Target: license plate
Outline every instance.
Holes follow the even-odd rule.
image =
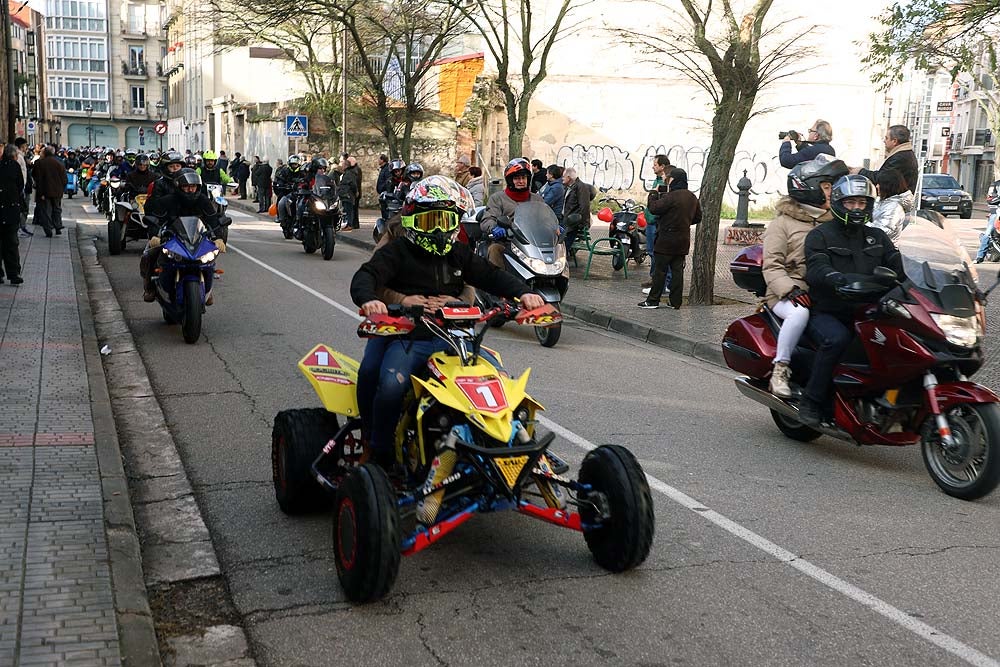
[[[951,211],[957,210],[959,206],[942,206],[942,210]]]

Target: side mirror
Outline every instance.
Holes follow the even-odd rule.
[[[888,267],[879,266],[874,268],[873,275],[877,281],[884,284],[895,284],[898,280],[898,276],[896,272]]]

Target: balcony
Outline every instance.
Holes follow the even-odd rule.
[[[979,129],[973,130],[971,129],[966,132],[965,139],[965,145],[968,147],[991,147],[995,145],[995,140],[990,129]]]
[[[955,134],[953,134],[949,137],[950,143],[950,150],[953,152],[960,152],[962,148],[963,142],[963,136],[960,132]]]
[[[150,118],[148,109],[145,107],[134,107],[131,100],[122,99],[120,104],[121,108],[121,115],[131,118],[141,118],[146,119]]]
[[[145,62],[141,61],[134,63],[123,61],[121,63],[121,68],[122,74],[128,78],[140,78],[145,79],[148,75],[148,71]]]

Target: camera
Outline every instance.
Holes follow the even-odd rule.
[[[796,142],[800,141],[800,136],[797,131],[791,130],[793,131],[783,131],[778,133],[779,140],[783,140],[788,139]]]

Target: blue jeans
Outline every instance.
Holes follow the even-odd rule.
[[[828,408],[833,382],[833,372],[854,336],[849,319],[841,319],[831,314],[813,311],[810,316],[807,328],[808,335],[816,345],[816,351],[811,372],[805,389],[804,396],[824,409]]]
[[[650,277],[652,277],[654,270],[655,257],[654,256],[654,246],[657,227],[655,223],[650,223],[647,218],[647,225],[645,231],[645,241],[646,249],[650,264],[649,271]],[[669,275],[667,280],[669,281]]]
[[[995,212],[989,216],[981,241],[978,252],[975,258],[978,262],[985,258],[986,253],[989,243],[992,230],[997,217],[997,212]]]

